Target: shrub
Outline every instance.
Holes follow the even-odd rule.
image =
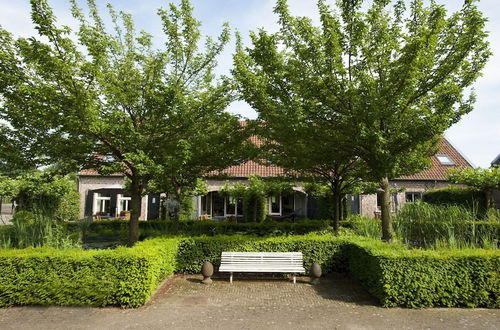
[[[25,305],[90,305],[94,306],[117,305],[125,307],[138,307],[148,300],[160,280],[173,273],[176,265],[175,258],[178,241],[174,239],[155,239],[139,243],[133,248],[118,248],[114,250],[87,251],[79,250],[68,250],[64,251],[47,248],[32,248],[20,250],[0,250],[0,306]]]
[[[450,187],[430,190],[424,193],[422,197],[424,202],[435,205],[454,205],[461,206],[466,209],[467,209],[475,215],[483,217],[486,211],[485,207],[486,201],[484,193],[476,189],[453,186],[448,186]]]
[[[177,221],[169,221],[156,220],[152,221],[143,221],[139,222],[140,229],[143,236],[174,235],[181,235],[192,236],[207,235],[211,236],[216,235],[241,234],[262,236],[290,234],[298,235],[318,231],[329,230],[329,226],[328,221],[310,220],[304,220],[296,222],[277,222],[267,221],[260,223],[234,223],[221,221],[205,220]],[[126,235],[128,226],[128,221],[118,220],[92,222],[86,226],[86,231],[89,236],[107,236]],[[77,228],[80,222],[66,224],[68,227]]]
[[[496,308],[500,307],[500,252],[489,250],[442,250],[438,251],[410,250],[396,244],[390,245],[374,240],[358,238],[347,244],[346,253],[349,264],[349,270],[354,277],[358,278],[383,305],[389,307],[393,306],[420,307],[445,306],[489,307]]]
[[[64,220],[75,220],[79,219],[80,215],[80,194],[77,190],[72,190],[61,196],[60,200],[54,214],[55,217]]]
[[[490,222],[475,220],[477,218],[473,214],[462,206],[452,205],[434,205],[420,202],[405,204],[403,208],[398,212],[397,217],[394,222],[394,229],[397,237],[404,242],[424,246],[429,246],[442,245],[455,248],[486,247],[496,248],[498,245],[498,237],[500,237],[500,222]]]
[[[210,261],[217,269],[220,264],[221,251],[267,251],[278,252],[299,251],[303,253],[304,263],[304,267],[308,272],[313,262],[317,262],[321,264],[323,273],[331,273],[334,271],[342,271],[345,263],[342,257],[341,246],[344,242],[343,238],[331,235],[321,235],[311,234],[302,236],[274,237],[262,238],[242,236],[228,236],[200,237],[186,238],[180,243],[178,256],[177,260],[178,264],[178,271],[182,273],[196,273],[200,271],[201,266],[204,261]]]
[[[3,235],[0,235],[0,246],[5,248],[10,247],[18,248],[33,247],[40,247],[44,246],[62,249],[78,247],[80,238],[77,232],[70,233],[69,230],[54,218],[41,213],[40,211],[35,210],[33,211],[20,211],[15,213],[12,220],[12,225],[6,226],[8,229],[4,230]]]

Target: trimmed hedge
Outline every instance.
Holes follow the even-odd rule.
[[[195,237],[183,239],[180,244],[178,258],[177,257],[178,267],[177,271],[183,273],[198,273],[203,262],[208,261],[215,265],[216,270],[219,267],[222,251],[271,252],[283,252],[294,251],[303,253],[304,262],[304,266],[307,272],[308,272],[313,262],[318,262],[322,267],[323,273],[326,274],[336,271],[344,270],[345,261],[341,252],[341,247],[344,243],[345,239],[331,235],[320,235],[310,234],[302,236],[273,237],[263,238],[240,236]]]
[[[477,209],[478,215],[484,216],[486,209],[485,207],[486,203],[486,198],[484,192],[472,188],[451,186],[445,188],[433,189],[425,192],[422,197],[422,200],[427,203],[437,205],[457,205],[462,206],[468,209]]]
[[[423,250],[411,249],[399,244],[390,245],[376,240],[361,237],[308,234],[301,236],[263,237],[233,236],[212,236],[173,238],[155,238],[138,243],[134,248],[121,247],[114,250],[59,250],[44,248],[16,250],[0,250],[0,306],[37,304],[42,305],[90,305],[94,306],[117,305],[124,307],[137,307],[146,302],[157,287],[160,281],[175,272],[198,273],[204,261],[210,261],[217,267],[220,263],[221,251],[301,251],[304,255],[304,265],[307,271],[313,262],[320,262],[325,274],[337,271],[348,271],[363,283],[374,296],[385,306],[427,307],[438,306],[500,307],[500,252],[496,250]]]
[[[139,243],[133,248],[120,247],[115,250],[95,250],[91,251],[75,250],[59,250],[43,248],[16,250],[0,250],[0,306],[25,305],[89,305],[94,306],[117,305],[124,307],[136,307],[145,303],[149,298],[160,280],[172,274],[176,266],[175,258],[177,250],[178,240],[174,239],[156,239]]]
[[[311,232],[329,229],[329,222],[324,220],[303,220],[295,222],[280,222],[266,221],[258,223],[234,223],[222,221],[206,220],[174,221],[150,220],[150,221],[139,221],[140,230],[142,236],[179,235],[193,236],[206,235],[212,236],[219,235],[240,234],[262,236],[277,236],[285,234],[296,235],[306,234]],[[113,236],[120,235],[126,237],[128,230],[128,221],[120,220],[105,220],[103,221],[95,221],[89,224],[86,230],[86,236]],[[79,227],[79,223],[67,223],[68,227],[75,231]]]
[[[386,307],[400,306],[411,307],[454,306],[483,307],[496,308],[500,307],[500,253],[496,250],[441,250],[437,251],[425,250],[409,250],[400,245],[388,245],[379,241],[362,238],[358,238],[347,244],[345,251],[351,274],[362,282],[373,295]]]

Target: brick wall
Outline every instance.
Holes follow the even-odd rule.
[[[447,187],[450,183],[443,181],[413,181],[399,180],[391,181],[391,186],[395,188],[405,188],[405,191],[397,193],[397,199],[398,207],[402,207],[406,202],[406,192],[424,192],[428,190]],[[361,215],[372,218],[374,218],[377,210],[377,199],[376,194],[372,194],[368,195],[360,195],[360,205]]]

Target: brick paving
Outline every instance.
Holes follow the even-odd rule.
[[[149,303],[137,309],[64,307],[17,307],[0,309],[0,329],[190,329],[194,328],[221,329],[496,329],[500,328],[500,310],[443,308],[413,310],[400,308],[383,308],[355,281],[345,277],[325,278],[316,286],[309,284],[308,278],[299,278],[295,285],[286,279],[280,278],[243,277],[236,275],[232,285],[226,278],[216,278],[211,286],[200,284],[201,276],[176,276],[165,282]]]

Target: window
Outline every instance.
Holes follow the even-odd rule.
[[[111,211],[111,194],[95,193],[94,196],[94,214],[103,215],[110,215]]]
[[[294,212],[294,194],[292,193],[290,194],[286,194],[282,195],[282,210],[283,214],[290,214]]]
[[[211,213],[211,207],[210,209],[211,203],[210,204],[211,199],[211,195],[209,192],[209,194],[202,196],[201,197],[201,212],[202,216],[204,214],[210,215]]]
[[[237,215],[242,216],[243,214],[243,203],[242,199],[237,199],[237,205],[236,203],[237,209],[236,207],[237,211]]]
[[[395,212],[398,208],[398,197],[397,193],[393,193],[391,196],[391,208],[392,212]],[[377,194],[377,210],[380,211],[381,211],[382,203],[382,194]]]
[[[406,192],[406,202],[415,202],[422,199],[422,193],[420,192]]]
[[[121,213],[125,211],[130,211],[131,209],[130,205],[131,206],[130,202],[131,200],[131,196],[126,194],[118,194],[118,199],[117,197],[118,203],[118,214],[121,215],[123,215]]]
[[[280,195],[273,195],[268,198],[269,208],[269,214],[274,215],[281,215],[281,200]]]
[[[212,196],[212,210],[213,214],[211,214],[215,217],[219,216],[220,217],[224,217],[225,199],[221,194],[215,192]]]
[[[236,198],[230,196],[226,198],[226,215],[235,215],[236,213]]]
[[[441,164],[444,165],[455,165],[455,164],[448,155],[442,154],[440,155],[436,155],[436,157]]]

